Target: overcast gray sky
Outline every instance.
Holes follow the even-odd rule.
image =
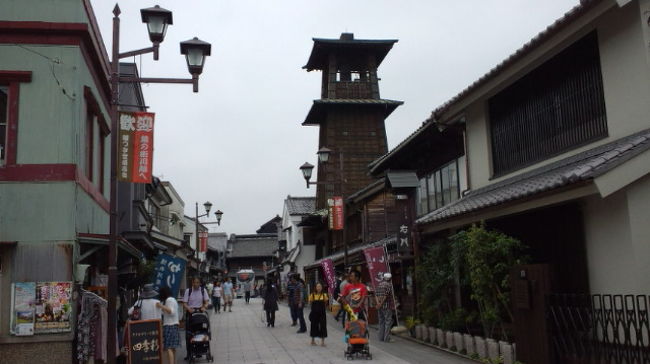
[[[312,37],[338,38],[341,32],[353,32],[359,39],[400,39],[379,68],[381,97],[405,101],[386,121],[389,147],[394,147],[417,128],[435,108],[459,92],[577,4],[579,0],[484,0],[480,1],[396,0],[169,0],[163,1],[125,0],[120,2],[122,31],[121,52],[150,46],[145,25],[141,23],[139,9],[157,4],[173,12],[173,22],[161,47],[159,61],[153,62],[151,55],[136,58],[142,76],[150,77],[189,77],[184,59],[179,52],[179,42],[196,36],[212,44],[212,56],[207,59],[198,94],[193,94],[190,85],[143,85],[146,103],[156,115],[154,173],[171,182],[185,201],[185,214],[194,216],[194,203],[208,200],[225,213],[219,231],[230,233],[253,233],[262,224],[282,211],[285,196],[311,196],[316,190],[306,188],[298,167],[306,161],[315,164],[319,128],[301,126],[313,100],[320,97],[320,73],[302,71],[312,48]],[[113,0],[91,0],[106,46],[110,49]]]

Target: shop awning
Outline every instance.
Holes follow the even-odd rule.
[[[367,244],[358,246],[348,250],[348,257],[361,252],[365,249],[373,247],[381,246],[397,242],[397,236],[392,236]],[[313,269],[319,267],[324,260],[329,259],[336,263],[339,260],[343,260],[345,253],[341,251],[325,257],[320,259],[314,263],[310,265],[304,267],[305,270],[309,269]]]
[[[389,183],[392,188],[414,188],[419,186],[419,181],[415,172],[416,171],[387,171],[387,178]]]
[[[79,243],[86,244],[90,244],[104,246],[109,246],[109,238],[107,234],[78,234],[78,239]],[[121,238],[118,241],[118,248],[128,253],[134,257],[141,260],[144,256],[144,254],[125,239]]]

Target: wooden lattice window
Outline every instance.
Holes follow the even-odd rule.
[[[576,42],[489,100],[489,112],[493,168],[494,176],[502,175],[507,173],[607,136],[607,126],[597,33],[594,31]]]

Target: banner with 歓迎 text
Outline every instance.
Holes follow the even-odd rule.
[[[152,176],[153,156],[153,131],[155,114],[146,112],[120,112],[119,118],[118,171],[118,178],[120,181],[137,183],[151,183]]]
[[[343,230],[344,226],[343,202],[343,198],[340,196],[335,196],[328,200],[329,224],[329,230]]]

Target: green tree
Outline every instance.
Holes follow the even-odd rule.
[[[452,245],[464,248],[472,299],[477,303],[479,310],[479,316],[485,336],[492,338],[496,329],[500,327],[503,339],[507,339],[507,333],[503,324],[506,317],[510,322],[514,321],[509,301],[510,293],[509,274],[512,267],[526,260],[522,254],[524,247],[518,240],[497,231],[487,230],[483,224],[475,225],[464,231],[459,232],[451,237]]]

